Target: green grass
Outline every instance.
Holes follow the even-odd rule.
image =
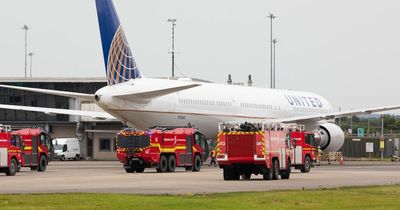
[[[209,210],[218,209],[228,209],[226,210],[238,209],[326,209],[400,209],[400,185],[392,185],[390,186],[356,187],[350,187],[333,189],[301,190],[274,191],[264,192],[228,193],[197,195],[147,195],[125,194],[105,194],[83,193],[47,194],[29,194],[7,195],[0,195],[0,209],[205,209]]]

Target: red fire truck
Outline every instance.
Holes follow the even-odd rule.
[[[291,161],[291,146],[289,136],[288,127],[282,124],[255,124],[244,122],[246,123],[223,123],[219,124],[219,133],[217,137],[217,160],[220,166],[223,170],[223,176],[224,180],[239,180],[241,175],[243,179],[250,179],[251,174],[262,174],[264,180],[278,179],[279,175],[284,179],[288,179],[290,175],[291,169],[290,165]]]
[[[119,160],[124,166],[126,172],[129,173],[135,172],[139,173],[143,172],[145,168],[156,167],[157,172],[174,172],[176,167],[185,167],[186,170],[200,171],[202,163],[207,159],[209,151],[207,141],[204,135],[200,133],[197,129],[188,127],[170,128],[165,127],[159,128],[160,127],[143,131],[132,129],[124,129],[117,134],[117,156]]]
[[[40,128],[27,128],[18,130],[11,132],[12,138],[15,138],[16,144],[21,150],[21,162],[20,167],[29,167],[33,170],[36,170],[44,172],[46,169],[48,163],[52,158],[54,151],[51,139],[49,135]]]
[[[312,164],[316,161],[317,151],[318,153],[317,147],[320,139],[316,137],[320,136],[315,134],[311,132],[304,132],[304,126],[300,126],[292,127],[292,132],[290,132],[290,136],[292,148],[292,166],[296,169],[300,169],[302,173],[307,173],[311,170]]]
[[[10,131],[10,126],[2,125],[0,125],[0,172],[5,172],[7,176],[13,176],[16,174],[21,163],[21,150],[19,146],[17,144],[16,139],[13,139],[11,134]]]
[[[11,131],[10,126],[0,125],[0,171],[4,172],[10,176],[15,175],[17,171],[19,171],[21,167],[30,167],[32,170],[45,171],[50,157],[52,153],[53,149],[49,135],[48,135],[40,129],[38,128],[31,129],[29,128],[15,131]]]

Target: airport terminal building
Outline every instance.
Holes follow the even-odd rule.
[[[71,137],[76,137],[80,140],[82,157],[86,159],[101,160],[117,160],[115,150],[115,141],[114,137],[116,132],[121,129],[123,125],[118,121],[108,121],[90,118],[64,115],[59,114],[55,115],[36,112],[0,109],[0,124],[7,124],[16,129],[36,126],[44,129],[49,133],[52,138]],[[78,109],[94,111],[102,110],[92,102],[80,102],[71,98],[24,91],[0,88],[0,104],[55,108],[70,109]],[[79,78],[39,77],[23,78],[19,77],[15,78],[0,78],[0,84],[65,91],[69,91],[94,94],[98,89],[107,85],[105,78]]]

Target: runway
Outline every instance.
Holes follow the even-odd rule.
[[[116,161],[54,161],[49,163],[46,172],[31,171],[25,168],[14,177],[10,177],[0,174],[0,194],[19,193],[58,193],[75,192],[106,193],[164,194],[186,194],[255,191],[265,191],[283,189],[296,189],[331,188],[345,186],[355,186],[400,184],[400,162],[346,162],[343,166],[336,163],[329,165],[325,164],[321,166],[312,168],[310,173],[305,174],[293,169],[289,180],[278,180],[268,181],[262,180],[262,176],[252,176],[252,180],[228,181],[223,181],[221,168],[203,165],[201,172],[186,172],[181,169],[174,173],[156,173],[155,169],[147,169],[141,174],[129,174],[124,171],[120,163]]]

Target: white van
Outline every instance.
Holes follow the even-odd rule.
[[[56,159],[60,159],[62,161],[69,159],[79,160],[81,156],[80,155],[81,153],[80,146],[79,142],[77,138],[57,138],[52,140],[53,143],[55,156]]]

